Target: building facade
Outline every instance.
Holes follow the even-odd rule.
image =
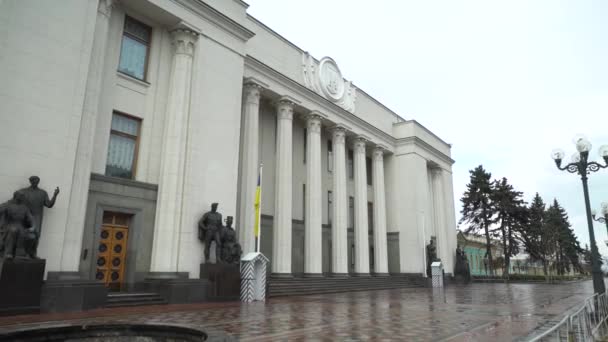
[[[466,233],[459,231],[457,234],[457,241],[458,245],[466,254],[469,265],[470,272],[472,276],[491,276],[491,270],[487,256],[486,240],[485,236]],[[494,275],[498,276],[502,275],[504,266],[503,260],[504,256],[502,245],[499,240],[492,239],[492,243],[491,250],[494,263]]]
[[[425,274],[425,246],[434,235],[439,256],[444,262],[447,274],[453,272],[456,242],[450,146],[414,120],[401,118],[344,77],[335,61],[327,57],[316,59],[246,13],[248,5],[239,0],[67,0],[59,2],[10,0],[0,2],[0,74],[5,81],[0,87],[0,148],[4,161],[0,167],[1,200],[8,200],[13,190],[26,186],[29,175],[38,175],[47,191],[59,185],[61,192],[53,209],[46,209],[38,255],[46,259],[48,277],[71,277],[102,281],[120,289],[152,276],[198,278],[204,245],[198,240],[197,220],[217,201],[221,213],[235,217],[239,239],[245,253],[254,251],[255,195],[259,170],[263,164],[260,249],[271,261],[272,272],[279,275],[358,275],[398,273]]]

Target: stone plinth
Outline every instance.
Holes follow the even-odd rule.
[[[0,315],[11,315],[33,313],[38,313],[40,310],[40,301],[44,275],[46,260],[42,259],[37,259],[33,260],[17,258],[13,260],[5,259],[0,259]]]
[[[200,263],[200,278],[205,279],[209,281],[208,296],[208,300],[239,300],[240,296],[240,269],[239,264],[228,264],[218,263],[214,264],[210,263]]]

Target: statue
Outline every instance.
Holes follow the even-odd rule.
[[[456,261],[454,273],[456,277],[460,277],[465,282],[470,282],[471,276],[467,257],[465,252],[458,245],[456,252]]]
[[[426,255],[427,267],[426,269],[427,277],[431,277],[432,275],[431,266],[432,262],[440,260],[437,257],[435,242],[435,238],[433,237],[432,237],[429,244],[426,247]]]
[[[226,263],[231,264],[239,264],[242,252],[242,249],[240,245],[237,241],[236,234],[235,230],[232,228],[233,218],[232,216],[227,216],[226,221],[226,226],[222,228],[221,240],[222,240],[221,244],[222,248],[221,256],[221,260]]]
[[[41,179],[37,176],[31,176],[29,179],[31,186],[17,191],[24,196],[25,201],[24,203],[29,209],[34,220],[32,228],[35,235],[34,245],[30,247],[31,257],[36,257],[38,244],[40,238],[43,216],[43,211],[44,207],[51,208],[54,206],[57,196],[59,193],[59,189],[57,186],[54,192],[53,196],[50,200],[46,191],[37,187]]]
[[[221,261],[221,253],[222,245],[220,236],[222,229],[222,215],[217,211],[218,203],[212,203],[210,211],[204,214],[198,223],[199,229],[199,240],[205,243],[205,248],[204,253],[206,262],[209,262],[209,256],[211,243],[215,241],[216,245],[216,262]]]
[[[6,202],[0,205],[0,254],[3,258],[12,259],[17,255],[17,246],[18,242],[22,241],[26,253],[25,258],[36,258],[35,251],[35,247],[37,244],[37,237],[34,225],[35,219],[28,208],[25,203],[25,195],[18,191],[13,194],[13,199]]]

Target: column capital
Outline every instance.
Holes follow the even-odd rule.
[[[277,115],[279,120],[292,120],[293,118],[293,110],[295,105],[295,101],[291,98],[286,96],[283,96],[278,100],[277,105]]]
[[[443,169],[439,167],[434,167],[430,169],[431,173],[434,175],[438,176],[442,175],[443,171]]]
[[[311,112],[303,116],[306,121],[307,128],[308,132],[315,133],[319,133],[321,132],[322,120],[323,118],[328,117],[327,116],[317,111],[311,111]]]
[[[345,126],[341,125],[335,125],[331,127],[330,126],[329,130],[332,134],[332,139],[334,142],[334,144],[341,143],[339,144],[344,144],[345,142],[346,133],[348,130]]]
[[[377,159],[382,160],[383,158],[383,156],[388,150],[386,146],[380,144],[376,144],[373,150],[373,156],[374,160]]]
[[[98,12],[108,18],[112,15],[111,14],[112,9],[116,2],[115,0],[100,0],[98,6]]]
[[[366,137],[361,135],[357,135],[353,140],[352,144],[355,152],[361,152],[365,153],[366,145],[366,143],[370,140]]]
[[[381,161],[383,160],[383,156],[385,152],[385,151],[383,148],[379,147],[376,146],[373,151],[373,160],[377,161]]]
[[[261,89],[267,88],[270,86],[269,85],[262,81],[254,77],[249,77],[245,78],[243,83],[245,87],[249,87],[247,86],[253,87],[257,87]]]
[[[259,104],[259,100],[261,95],[261,91],[265,88],[260,84],[246,79],[244,84],[243,86],[245,103],[248,103]]]
[[[194,55],[194,49],[196,42],[198,38],[198,33],[192,30],[185,28],[179,28],[171,31],[171,43],[176,47],[175,54],[183,54],[187,55],[191,57]]]

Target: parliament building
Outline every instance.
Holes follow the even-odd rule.
[[[457,237],[455,219],[450,145],[414,119],[400,116],[369,95],[331,57],[313,56],[247,13],[248,4],[240,0],[102,0],[0,1],[0,154],[0,201],[9,201],[14,190],[27,186],[30,175],[40,176],[40,187],[51,193],[57,186],[61,191],[53,208],[46,208],[37,255],[45,259],[47,280],[100,282],[113,289],[125,290],[150,278],[198,279],[205,246],[198,238],[198,221],[215,201],[223,217],[234,216],[238,238],[244,253],[255,251],[256,191],[262,165],[261,189],[260,250],[270,261],[271,274],[278,277],[383,276],[406,274],[426,276],[426,245],[434,238],[447,276],[453,272]]]

